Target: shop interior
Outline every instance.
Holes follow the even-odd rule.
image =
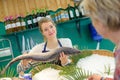
[[[81,6],[78,5],[77,0],[76,1],[72,0],[0,0],[0,51],[0,72],[3,72],[2,71],[7,64],[12,60],[18,56],[22,55],[24,52],[28,52],[36,45],[43,42],[45,40],[39,30],[38,25],[39,17],[48,17],[52,19],[55,22],[57,31],[57,37],[60,38],[69,38],[72,42],[73,47],[78,49],[82,51],[83,54],[78,56],[74,56],[73,58],[74,60],[72,61],[79,59],[79,62],[76,62],[78,66],[80,64],[84,66],[86,65],[87,66],[92,64],[93,66],[89,67],[91,71],[100,73],[101,74],[110,68],[115,66],[110,66],[106,64],[101,65],[100,63],[101,63],[105,62],[101,58],[105,57],[108,61],[110,57],[111,62],[115,60],[113,58],[108,56],[107,54],[113,55],[115,44],[110,41],[111,40],[105,39],[100,35],[98,34],[93,25],[90,18],[85,16],[82,10]],[[38,70],[34,67],[33,67],[26,71],[26,74],[30,74],[30,70],[32,72],[31,75],[34,79],[23,79],[26,80],[49,80],[46,78],[48,77],[49,79],[50,80],[68,80],[62,77],[60,78],[62,79],[58,79],[58,75],[71,75],[75,77],[74,75],[77,74],[74,70],[75,66],[71,66],[71,67],[67,66],[64,68],[59,67],[58,65],[45,64],[43,65],[41,64],[37,67],[41,69],[39,70]],[[16,78],[14,80],[16,80],[20,77],[16,70],[17,64],[21,61],[17,61],[17,62],[12,64],[5,72],[5,74],[0,74],[0,80],[4,80],[4,79],[1,78],[6,78],[5,80],[13,80],[12,78]],[[86,72],[82,71],[82,69],[79,69],[78,73],[79,72],[78,77],[82,79],[79,80],[85,80],[86,77],[91,73],[90,71]],[[97,55],[92,55],[99,59],[93,59],[91,63],[85,64],[86,63],[84,59],[88,60],[89,59],[91,53],[98,53],[103,54],[105,53],[106,55],[99,56]],[[95,71],[90,67],[97,66],[102,71]],[[113,71],[111,69],[109,72],[105,74],[106,77],[106,75],[111,77]],[[39,76],[44,77],[42,78],[44,79],[35,78]],[[73,80],[73,79],[69,77],[65,77],[69,80]],[[38,73],[41,72],[40,76],[36,73]],[[45,78],[43,74],[47,75],[47,77],[46,76]],[[50,73],[54,75],[52,75],[48,74],[46,73]],[[71,13],[73,14],[71,17]],[[78,80],[77,78],[74,80]],[[113,64],[112,62],[110,65]],[[87,67],[84,68],[88,69]],[[80,73],[81,76],[79,76]],[[11,25],[12,27],[9,26]],[[93,64],[95,63],[96,65]]]

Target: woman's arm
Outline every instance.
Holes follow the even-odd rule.
[[[21,60],[19,64],[17,66],[17,72],[20,73],[22,71],[23,72],[27,70],[30,66],[30,64],[29,64],[31,61],[34,62],[33,60],[23,59],[25,60]],[[31,54],[38,53],[38,55],[41,51],[42,47],[44,43],[40,43],[42,44],[39,44],[35,46],[31,49],[29,53],[23,53],[23,55],[26,54]]]
[[[24,76],[24,71],[25,71],[31,67],[30,63],[29,65],[29,60],[24,59],[26,60],[21,60],[19,64],[17,66],[17,71],[19,74],[19,78],[22,78],[23,74]]]
[[[70,63],[71,63],[71,61],[68,56],[64,54],[64,53],[63,51],[60,55],[60,58],[59,58],[61,62],[61,65],[64,66]],[[72,44],[71,40],[68,38],[62,38],[60,39],[59,39],[63,47],[71,47],[72,48],[73,47]]]

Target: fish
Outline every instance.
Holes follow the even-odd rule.
[[[32,53],[28,54],[20,55],[10,61],[0,73],[3,74],[4,74],[6,70],[7,70],[9,66],[16,62],[20,60],[27,59],[31,59],[36,61],[45,62],[50,62],[55,60],[59,58],[60,57],[60,53],[63,52],[64,52],[64,54],[69,56],[72,55],[78,54],[82,52],[78,49],[73,48],[69,47],[59,47],[61,48],[56,48],[56,49],[49,51],[51,52],[41,53]]]

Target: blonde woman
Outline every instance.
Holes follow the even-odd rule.
[[[68,38],[63,38],[57,39],[57,38],[56,34],[57,36],[56,26],[54,22],[50,19],[45,17],[46,18],[42,18],[39,22],[39,29],[44,38],[45,41],[44,42],[39,44],[32,48],[32,50],[28,53],[31,54],[37,53],[40,54],[38,53],[46,54],[44,53],[52,50],[56,48],[63,47],[72,47],[72,43],[70,39]],[[30,67],[29,64],[29,60],[23,60],[18,64],[17,69],[18,73],[24,74],[23,73],[24,71]],[[64,66],[70,63],[71,61],[67,58],[69,57],[65,55],[63,51],[60,55],[60,57],[58,61],[55,63],[60,65],[63,66]]]
[[[94,26],[99,33],[100,34],[105,38],[109,39],[116,44],[117,47],[114,54],[115,56],[114,55],[116,62],[116,66],[114,74],[114,78],[113,79],[107,78],[101,77],[103,76],[97,75],[95,74],[90,76],[88,79],[91,80],[120,80],[120,0],[83,0],[83,2],[81,4],[83,7],[86,14],[86,15],[90,17]]]

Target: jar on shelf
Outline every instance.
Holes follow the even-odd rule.
[[[67,11],[65,10],[61,10],[61,22],[64,22],[69,20],[69,16]]]

